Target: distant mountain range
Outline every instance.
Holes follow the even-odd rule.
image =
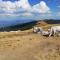
[[[36,25],[37,21],[33,21],[31,22],[25,23],[13,25],[13,26],[2,27],[1,26],[0,31],[12,31],[23,30],[21,31],[25,30],[30,29],[34,26]]]
[[[49,24],[60,24],[60,20],[48,19],[47,19],[43,20],[43,21]]]
[[[0,28],[3,27],[14,26],[12,25],[22,24],[34,21],[35,20],[29,19],[22,19],[18,20],[20,19],[14,20],[15,19],[11,20],[7,19],[9,20],[0,20]]]
[[[23,30],[21,31],[25,30],[30,29],[35,26],[38,22],[43,21],[49,24],[60,24],[60,20],[56,20],[50,19],[49,20],[47,19],[43,20],[36,20],[38,21],[32,20],[30,22],[30,19],[27,23],[26,21],[23,23],[19,23],[13,24],[10,26],[1,27],[0,30],[1,31],[12,31]]]

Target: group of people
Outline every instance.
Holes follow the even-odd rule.
[[[49,29],[48,30],[48,31],[43,30],[42,27],[34,27],[33,30],[34,33],[40,33],[42,35],[48,35],[50,38],[52,35],[55,36],[57,35],[60,36],[60,26],[53,26]]]

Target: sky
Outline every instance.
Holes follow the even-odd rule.
[[[7,16],[11,18],[12,20],[12,17],[16,19],[19,19],[17,18],[22,19],[34,19],[38,20],[43,19],[60,19],[60,0],[0,0],[0,20],[5,19],[7,19]],[[2,18],[2,16],[3,16],[3,17]]]

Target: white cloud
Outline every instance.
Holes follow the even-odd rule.
[[[60,8],[60,6],[58,6],[56,7]]]
[[[22,14],[19,15],[24,16],[33,16],[34,14],[27,12],[26,14],[26,12]]]
[[[1,3],[3,1],[1,0],[0,0]]]
[[[29,0],[20,0],[21,6],[22,8],[27,9],[31,9],[31,7],[28,1]]]
[[[4,1],[0,2],[0,14],[2,12],[6,13],[10,13],[21,12],[25,12],[23,11],[28,12],[30,12],[28,13],[23,14],[25,15],[32,15],[30,13],[37,12],[38,13],[46,13],[50,12],[50,8],[48,7],[44,1],[42,1],[39,3],[31,7],[31,6],[28,1],[29,0],[22,0],[13,2],[9,1],[6,1],[2,2]]]
[[[13,2],[10,1],[6,1],[2,2],[4,1],[0,2],[0,11],[6,12],[9,13],[14,13],[15,12],[25,10],[23,11],[28,11],[32,8],[31,7],[28,1],[26,0],[22,0]]]
[[[59,13],[58,11],[57,16],[60,16],[60,12]]]
[[[15,14],[0,14],[0,16],[33,16],[35,15],[29,12],[23,12],[25,13]]]
[[[14,12],[16,7],[15,4],[9,1],[5,2],[0,2],[0,11],[7,12],[5,13],[9,12],[7,13],[13,13],[13,10]]]
[[[44,13],[49,13],[50,12],[50,8],[48,7],[44,1],[41,1],[40,3],[33,6],[33,10],[37,11],[35,12]]]

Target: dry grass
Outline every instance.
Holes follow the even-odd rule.
[[[36,24],[37,27],[41,27],[46,30],[49,30],[47,29],[51,28],[51,26],[56,26],[60,25],[60,24],[49,24],[43,21],[41,21]]]
[[[56,37],[58,36],[54,37],[53,36],[51,37],[47,37],[39,35],[41,34],[36,34],[32,33],[32,28],[31,30],[27,30],[22,32],[21,31],[16,33],[17,32],[0,32],[0,60],[60,60],[60,37]],[[48,29],[46,28],[52,25],[45,25],[43,28]]]

